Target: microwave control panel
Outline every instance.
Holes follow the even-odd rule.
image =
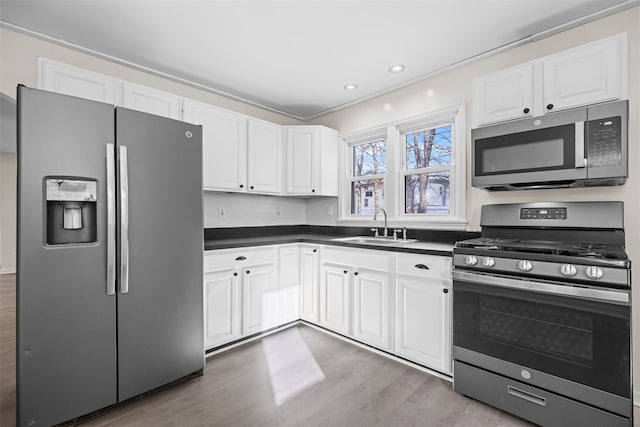
[[[588,156],[588,167],[615,166],[621,164],[621,116],[594,120],[588,122],[587,131],[588,133],[587,138],[588,144],[587,148]]]

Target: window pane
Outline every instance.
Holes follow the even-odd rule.
[[[384,207],[384,188],[382,179],[376,179],[374,180],[364,180],[352,182],[352,199],[351,212],[352,214],[371,215],[379,208]]]
[[[450,124],[436,128],[432,128],[405,134],[406,166],[406,170],[412,170],[420,168],[450,165],[452,160],[451,156],[452,152],[451,135],[452,137],[452,126]]]
[[[450,213],[450,181],[448,172],[440,172],[440,173],[409,175],[405,176],[405,213],[412,214],[426,213],[435,214],[441,214],[445,215]]]
[[[385,139],[364,144],[354,145],[352,149],[353,169],[353,176],[358,176],[378,174],[384,174],[386,171],[386,152]]]

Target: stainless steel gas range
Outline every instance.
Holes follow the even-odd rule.
[[[621,202],[569,202],[484,205],[481,214],[482,237],[458,242],[454,250],[453,267],[453,322],[454,390],[544,426],[631,426],[633,417],[631,373],[631,298],[630,261],[624,248],[623,206]]]

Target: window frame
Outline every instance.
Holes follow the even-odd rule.
[[[401,227],[437,229],[464,230],[467,223],[466,216],[466,199],[467,195],[466,168],[467,134],[464,104],[457,104],[406,119],[392,122],[366,130],[341,135],[342,143],[340,147],[341,167],[339,194],[339,216],[337,221],[338,225],[350,225],[377,226],[380,221],[373,222],[373,215],[361,215],[351,214],[351,183],[353,162],[351,147],[359,142],[363,143],[386,135],[386,176],[381,176],[384,180],[384,198],[389,227]],[[425,168],[435,172],[439,169],[449,171],[451,184],[449,201],[450,211],[448,215],[432,213],[417,214],[405,213],[405,176],[418,174],[421,169],[406,171],[406,156],[403,135],[412,131],[430,128],[451,123],[452,139],[452,160],[449,166]]]
[[[386,134],[379,131],[375,132],[369,132],[358,137],[348,140],[346,144],[347,148],[347,153],[346,157],[348,163],[346,185],[346,189],[341,189],[340,194],[346,194],[347,203],[346,212],[349,217],[363,219],[373,216],[370,214],[355,214],[351,213],[352,202],[352,186],[354,181],[367,181],[371,180],[382,179],[383,183],[383,193],[385,196],[385,204],[388,191],[388,185],[387,180],[389,168],[388,151],[389,146]],[[355,176],[353,168],[354,163],[353,158],[353,147],[379,141],[384,140],[385,150],[385,173],[381,174],[374,174]],[[342,211],[345,212],[344,205]]]

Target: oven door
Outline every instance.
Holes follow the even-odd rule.
[[[500,374],[509,375],[547,389],[566,389],[575,383],[582,396],[593,390],[603,392],[586,399],[599,401],[618,396],[625,402],[631,397],[630,342],[631,309],[629,299],[631,294],[625,291],[582,288],[553,283],[458,271],[453,272],[453,328],[454,358],[473,364],[486,364],[483,369],[506,369]]]
[[[558,113],[545,117],[521,120],[472,130],[473,170],[472,184],[476,187],[487,188],[503,186],[507,188],[531,187],[558,186],[558,182],[566,181],[566,185],[570,185],[577,180],[587,179],[585,147],[585,134],[586,108],[572,111]]]

